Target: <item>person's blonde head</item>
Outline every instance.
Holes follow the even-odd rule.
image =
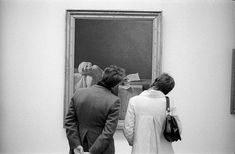
[[[92,69],[92,63],[90,62],[81,62],[78,67],[78,71],[80,74],[84,74],[85,75],[91,73]]]

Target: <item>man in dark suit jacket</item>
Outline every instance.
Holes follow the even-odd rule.
[[[112,93],[112,90],[118,86],[118,85],[123,79],[125,75],[125,70],[119,67],[111,65],[110,67],[105,68],[101,81],[99,81],[97,85],[90,86],[92,87],[78,89],[71,100],[67,115],[66,114],[65,124],[66,132],[70,148],[70,154],[88,152],[91,154],[114,154],[115,152],[113,135],[115,132],[118,120],[119,115],[120,101],[118,97]]]

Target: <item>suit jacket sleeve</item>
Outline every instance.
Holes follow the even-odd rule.
[[[125,118],[124,123],[124,127],[123,131],[124,135],[128,142],[131,147],[133,145],[134,133],[134,128],[135,118],[134,107],[131,101],[131,100],[130,98],[130,102],[129,102]]]
[[[98,137],[94,143],[89,150],[91,154],[103,153],[102,152],[107,148],[109,144],[111,139],[113,139],[113,134],[115,133],[118,121],[119,115],[120,104],[120,100],[118,99],[112,106],[109,111],[108,115],[104,128],[102,132]]]
[[[78,145],[81,145],[80,140],[79,134],[78,131],[78,122],[76,114],[76,112],[74,104],[74,100],[72,97],[69,107],[68,112],[66,116],[65,121],[66,134],[68,139],[69,145],[71,150],[75,149]]]

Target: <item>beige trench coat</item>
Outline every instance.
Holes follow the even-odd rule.
[[[162,92],[150,89],[143,92],[139,95],[131,98],[129,102],[127,111],[124,124],[124,134],[128,142],[132,147],[132,154],[160,154],[164,153],[166,154],[170,154],[174,153],[173,148],[171,143],[165,140],[162,130],[163,130],[164,121],[166,117],[166,100],[165,96]],[[171,100],[171,112],[176,118],[181,131],[182,130],[181,123],[177,114],[176,109],[174,105]]]

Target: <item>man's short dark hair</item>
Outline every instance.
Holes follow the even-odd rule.
[[[164,73],[162,74],[156,78],[154,82],[151,86],[152,87],[153,87],[157,90],[158,90],[162,92],[166,95],[167,94],[174,88],[175,84],[174,80],[171,76],[166,73]]]
[[[115,65],[110,65],[110,66],[105,68],[103,74],[101,81],[102,82],[108,87],[110,88],[114,87],[120,83],[123,79],[125,76],[125,69],[122,68]]]

